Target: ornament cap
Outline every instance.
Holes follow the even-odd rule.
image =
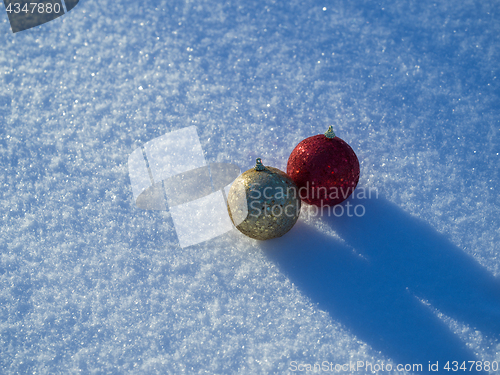
[[[324,134],[325,136],[330,139],[335,138],[336,136],[333,130],[333,127],[331,126],[330,125],[328,129]]]
[[[266,170],[265,166],[262,163],[262,162],[261,158],[257,158],[256,160],[256,164],[254,168],[257,171],[262,171]]]

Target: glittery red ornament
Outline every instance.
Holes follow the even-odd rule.
[[[299,196],[304,202],[320,206],[333,206],[347,199],[354,191],[359,180],[360,170],[358,158],[350,146],[345,141],[335,136],[331,126],[326,133],[306,138],[297,145],[288,159],[287,172],[299,189]]]

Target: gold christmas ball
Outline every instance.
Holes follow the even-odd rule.
[[[301,202],[296,185],[287,174],[275,168],[263,165],[259,157],[255,167],[246,171],[234,181],[229,192],[227,202],[229,215],[233,223],[238,230],[249,237],[260,240],[265,240],[282,236],[290,230],[296,222],[300,214]]]

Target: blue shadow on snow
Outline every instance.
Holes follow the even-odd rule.
[[[446,361],[463,361],[476,360],[475,356],[459,337],[423,303],[415,297],[424,300],[443,313],[480,331],[488,337],[496,339],[500,338],[500,283],[493,275],[426,223],[413,217],[385,199],[373,199],[357,200],[353,198],[348,200],[352,205],[363,204],[367,213],[361,217],[333,216],[320,218],[344,240],[346,244],[301,222],[284,237],[261,243],[264,252],[311,300],[337,320],[359,338],[389,357],[396,363],[408,364],[421,363],[426,373],[429,361],[433,363],[439,360],[440,372]]]

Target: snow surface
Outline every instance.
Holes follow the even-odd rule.
[[[492,0],[300,1],[108,1],[82,0],[70,13],[38,27],[12,35],[6,13],[0,10],[0,158],[1,162],[0,303],[0,373],[5,374],[230,374],[313,373],[294,371],[294,365],[363,362],[394,365],[393,374],[397,364],[422,364],[426,374],[429,361],[500,361],[500,228],[500,140],[500,2]],[[285,237],[260,243],[235,231],[181,250],[170,212],[139,210],[135,205],[127,167],[128,157],[135,149],[160,136],[195,124],[207,163],[233,163],[246,170],[261,156],[265,164],[285,169],[288,155],[301,139],[324,132],[328,125],[357,152],[361,165],[360,189],[378,191],[369,199],[355,197],[343,204],[364,205],[365,216],[321,217],[305,206],[298,223]],[[332,373],[371,373],[349,370]]]

